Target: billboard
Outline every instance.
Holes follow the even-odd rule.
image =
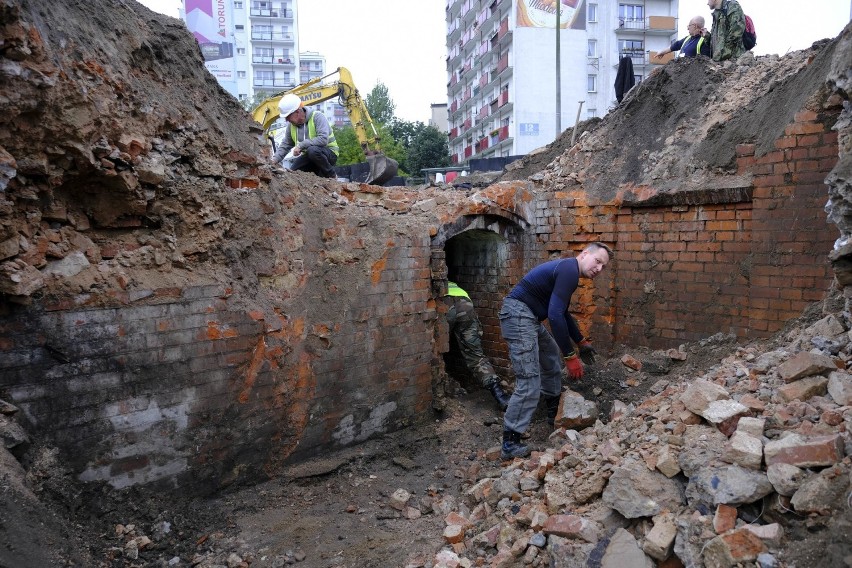
[[[194,36],[200,45],[206,68],[222,84],[235,81],[234,45],[231,32],[233,22],[230,2],[226,0],[185,0],[187,28]]]
[[[560,28],[565,29],[577,29],[584,30],[586,26],[586,13],[585,0],[516,0],[516,17],[517,27],[549,28],[554,30],[556,22],[556,1],[560,1]]]

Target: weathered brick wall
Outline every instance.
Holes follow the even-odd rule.
[[[368,248],[375,250],[374,236],[357,222],[339,224],[345,216],[322,221],[332,229],[301,226],[301,250],[283,254],[264,266],[259,289],[213,285],[82,294],[55,299],[45,298],[23,306],[4,302],[0,320],[0,394],[22,410],[24,426],[39,442],[59,447],[67,464],[83,481],[106,481],[117,487],[151,482],[193,493],[205,493],[233,482],[275,474],[286,459],[297,460],[327,448],[346,446],[427,419],[431,401],[430,377],[435,306],[430,289],[428,229],[413,232],[413,236],[378,226],[375,233],[396,233],[394,237],[377,237],[384,249],[371,260]],[[288,247],[281,234],[294,232],[279,218],[269,236]],[[351,262],[352,251],[358,251],[363,262]],[[304,263],[296,259],[311,250]]]

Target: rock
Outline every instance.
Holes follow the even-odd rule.
[[[709,403],[707,407],[700,413],[707,421],[717,426],[717,428],[727,436],[729,436],[735,431],[740,418],[748,416],[751,412],[749,408],[733,400],[718,400]]]
[[[621,359],[622,364],[633,370],[640,371],[642,368],[642,364],[639,360],[628,354],[624,354]]]
[[[781,495],[788,496],[793,495],[807,476],[805,471],[793,465],[785,463],[775,463],[767,467],[766,474],[776,492]]]
[[[831,371],[835,371],[837,367],[832,359],[824,355],[801,351],[785,362],[778,367],[779,376],[783,379],[785,383],[790,383],[804,377],[812,375],[825,373]]]
[[[827,338],[832,338],[844,332],[845,328],[834,315],[829,315],[805,329],[805,333],[811,336],[819,336]]]
[[[568,538],[578,538],[591,543],[596,543],[599,539],[599,531],[595,524],[587,519],[576,515],[551,515],[547,519],[543,528],[543,532],[549,535],[551,534]]]
[[[762,439],[738,430],[734,433],[725,447],[722,459],[727,462],[737,464],[750,469],[760,469],[763,457],[763,446]]]
[[[836,510],[847,507],[847,497],[850,487],[849,469],[845,467],[835,466],[826,469],[804,481],[791,498],[791,502],[796,511],[802,513],[815,513],[830,514],[832,510]]]
[[[779,440],[770,441],[765,445],[764,454],[767,466],[778,463],[785,463],[799,467],[813,467],[834,465],[844,457],[844,445],[841,436],[837,434],[822,436],[807,437],[797,434],[791,434]]]
[[[686,477],[692,477],[711,463],[718,462],[723,451],[724,446],[727,442],[727,437],[715,428],[701,425],[687,427],[684,434],[685,442],[678,456],[678,462]]]
[[[30,439],[27,433],[17,420],[0,413],[0,439],[3,443],[3,447],[10,450],[20,446],[29,445]]]
[[[825,377],[821,376],[809,376],[780,387],[777,392],[783,401],[788,402],[794,400],[806,401],[814,396],[820,396],[826,393],[829,380]]]
[[[400,488],[398,489],[391,495],[389,503],[391,507],[399,511],[403,511],[406,507],[411,496],[409,492],[405,490]]]
[[[633,463],[616,468],[603,492],[603,502],[628,518],[649,517],[657,514],[666,509],[673,511],[677,510],[685,503],[681,486],[677,481],[671,480],[661,474],[648,470],[645,466]]]
[[[737,432],[743,432],[757,438],[762,438],[765,426],[765,420],[760,418],[748,417],[743,417],[738,421],[737,428]]]
[[[761,540],[749,530],[740,529],[729,533],[715,537],[705,545],[704,554],[704,564],[706,568],[730,568],[738,564],[742,564],[756,560],[758,555],[767,549]]]
[[[837,404],[841,406],[852,406],[852,375],[844,371],[835,371],[829,374],[827,389],[828,393],[835,402]]]
[[[68,278],[75,276],[91,265],[83,252],[77,251],[72,251],[60,260],[48,262],[46,267],[42,270],[42,274],[53,275]]]
[[[777,523],[765,524],[767,525],[747,524],[743,528],[753,533],[765,543],[775,547],[780,546],[784,533],[783,527]]]
[[[654,568],[654,563],[641,549],[632,535],[624,529],[618,528],[611,538],[600,564],[601,568],[623,568],[627,567],[636,568]]]
[[[555,421],[556,427],[571,429],[580,429],[594,425],[598,417],[598,409],[596,404],[583,398],[581,395],[575,395],[570,391],[566,391],[561,397]]]
[[[646,534],[642,546],[642,550],[648,555],[657,560],[662,561],[669,557],[672,551],[677,533],[677,528],[673,514],[664,514],[656,516],[653,520],[654,524],[652,529]]]
[[[700,379],[692,382],[681,396],[680,399],[688,410],[696,414],[703,416],[703,412],[707,409],[711,402],[730,399],[730,395],[724,387],[708,381]]]
[[[719,467],[708,467],[703,469],[689,479],[686,491],[686,497],[690,505],[694,507],[703,504],[712,510],[717,504],[726,504],[734,506],[755,502],[773,491],[773,487],[764,473],[743,468],[737,465]]]
[[[737,509],[728,505],[723,504],[719,504],[716,509],[713,520],[713,526],[716,533],[721,534],[725,533],[735,528],[737,517]]]
[[[672,450],[670,445],[666,444],[660,448],[657,458],[656,468],[667,477],[670,479],[682,471],[678,463],[676,454]]]

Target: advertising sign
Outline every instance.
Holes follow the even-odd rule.
[[[199,43],[208,71],[220,82],[231,82],[235,80],[234,46],[230,32],[232,25],[232,17],[230,3],[225,0],[186,0],[186,26]]]
[[[585,0],[516,0],[517,4],[517,27],[549,28],[554,30],[556,23],[556,2],[560,1],[560,28],[565,29],[585,29],[586,17]]]

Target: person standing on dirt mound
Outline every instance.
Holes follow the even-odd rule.
[[[305,108],[300,98],[294,94],[285,94],[279,102],[279,113],[289,124],[281,143],[272,158],[272,163],[278,164],[292,151],[293,158],[288,169],[314,173],[320,177],[331,178],[336,177],[333,167],[338,158],[339,148],[332,130],[326,117],[318,110]]]
[[[470,372],[492,395],[503,411],[508,406],[509,397],[503,391],[499,382],[499,378],[484,353],[481,342],[483,332],[472,302],[467,292],[460,287],[455,282],[449,281],[447,294],[442,298],[448,308],[446,319],[450,332],[455,338],[459,348],[461,356]]]
[[[576,322],[568,311],[571,298],[579,283],[581,277],[593,279],[603,271],[613,256],[612,250],[604,243],[590,243],[574,258],[565,258],[545,262],[530,270],[505,298],[499,314],[502,336],[507,343],[515,378],[515,388],[504,416],[503,437],[501,456],[503,460],[530,455],[529,447],[521,443],[521,436],[528,428],[540,397],[545,397],[549,422],[554,421],[559,404],[563,363],[571,379],[579,381],[585,373],[580,358],[588,364],[594,362],[595,351],[589,339],[583,337]],[[552,333],[541,323],[546,319],[549,323]],[[573,344],[577,345],[579,358]]]
[[[705,21],[702,16],[695,16],[688,24],[687,28],[689,35],[679,40],[674,41],[669,48],[663,50],[658,53],[656,57],[661,57],[675,51],[679,51],[681,56],[690,57],[695,57],[701,55],[711,57],[712,55],[710,40],[701,35],[707,31],[704,27]]]
[[[708,6],[713,12],[713,19],[712,28],[709,34],[712,52],[712,58],[716,61],[724,61],[730,59],[736,59],[746,51],[742,38],[746,25],[745,15],[737,0],[708,0]]]

